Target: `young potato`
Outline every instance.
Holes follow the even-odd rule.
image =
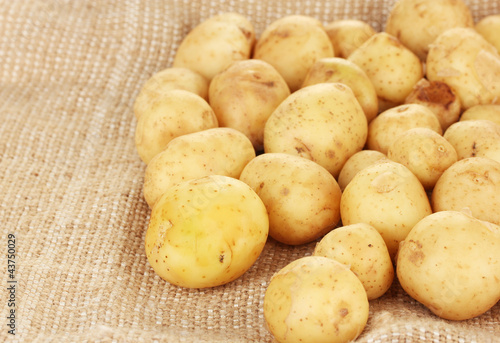
[[[209,92],[209,102],[217,117],[220,126],[229,127],[236,129],[244,133],[250,140],[257,151],[263,150],[263,133],[265,124],[270,115],[283,100],[291,94],[286,82],[276,69],[266,62],[260,60],[252,59],[234,62],[225,70],[215,76],[210,83]]]
[[[343,58],[333,57],[318,60],[309,70],[301,87],[306,87],[314,84],[326,82],[335,82],[342,83],[350,87],[361,106],[369,123],[378,113],[378,101],[377,94],[373,85],[367,75],[362,69],[352,62]]]
[[[269,235],[280,242],[291,245],[296,245],[308,243],[321,237],[334,228],[340,220],[340,205],[341,191],[334,177],[324,168],[311,160],[297,156],[280,153],[267,153],[258,156],[247,164],[241,173],[240,180],[248,184],[259,196],[266,206],[270,222]]]
[[[431,81],[442,81],[449,85],[459,97],[463,111],[477,104],[500,103],[500,56],[494,47],[472,28],[452,28],[440,34],[431,46],[427,57],[426,70],[427,78]]]
[[[397,275],[401,285],[409,295],[424,305],[439,317],[451,320],[464,320],[476,317],[484,313],[496,304],[500,299],[500,241],[500,226],[476,219],[464,213],[455,211],[443,211],[431,215],[423,219],[415,225],[401,245],[398,255],[397,264]]]
[[[442,135],[441,125],[435,114],[428,108],[419,104],[406,104],[391,108],[379,114],[375,119],[370,122],[368,129],[367,148],[371,150],[377,150],[387,155],[389,147],[400,134],[412,128],[419,127],[426,127]]]
[[[414,173],[426,190],[431,190],[444,171],[458,160],[457,153],[454,148],[443,136],[428,128],[413,128],[403,133],[390,145],[387,155],[389,159],[404,165]]]
[[[379,101],[379,105],[380,111],[403,103],[415,84],[423,77],[423,68],[420,59],[400,42],[397,38],[384,32],[380,32],[373,35],[357,49],[351,53],[348,59],[358,65],[367,75],[374,85]]]
[[[144,112],[148,112],[150,109],[152,104],[162,97],[165,92],[174,89],[181,89],[193,92],[201,97],[205,100],[208,100],[208,81],[198,73],[192,70],[185,68],[178,68],[170,67],[157,72],[146,81],[140,91],[134,103],[134,113],[136,118],[139,118]]]
[[[265,207],[261,200],[249,186],[234,178],[218,175],[213,175],[183,182],[170,187],[155,204],[152,210],[145,240],[145,249],[148,260],[154,270],[161,278],[174,285],[189,288],[202,288],[218,286],[232,281],[244,274],[258,258],[266,242],[268,233],[268,219]]]
[[[490,15],[483,18],[475,25],[475,30],[480,34],[491,44],[496,48],[500,54],[500,37],[498,33],[500,30],[500,14],[493,14],[495,15]]]
[[[215,75],[225,69],[233,62],[250,58],[255,39],[255,35],[253,26],[250,21],[240,14],[232,13],[222,13],[204,21],[191,30],[183,40],[177,49],[173,63],[173,67],[184,67],[196,71],[210,81]]]
[[[386,245],[381,235],[373,226],[363,223],[358,223],[338,228],[325,235],[315,247],[313,255],[331,258],[342,263],[350,268],[362,283],[367,293],[368,300],[372,300],[380,297],[390,288],[394,278],[394,271],[393,264]]]
[[[143,113],[138,119],[135,135],[135,143],[137,151],[141,159],[147,164],[156,155],[161,152],[172,139],[181,135],[218,127],[216,115],[208,103],[201,97],[191,92],[184,90],[174,89],[166,92],[159,98],[155,102],[150,104],[148,111]]]
[[[343,58],[347,58],[350,54],[365,42],[369,38],[375,34],[376,32],[368,23],[361,20],[351,19],[341,19],[328,23],[330,24],[325,25],[325,30],[332,43],[336,56]]]
[[[499,125],[500,125],[500,104],[485,104],[481,105],[476,105],[468,109],[462,113],[460,117],[460,121],[481,119],[484,120],[489,120]]]
[[[336,178],[346,160],[352,155],[363,148],[366,141],[367,129],[367,119],[362,109],[349,87],[339,83],[321,83],[300,89],[293,93],[279,105],[269,118],[264,128],[264,149],[266,153],[277,152],[287,153],[307,158],[319,164],[328,170]]]
[[[418,178],[406,167],[393,161],[380,161],[359,171],[347,186],[344,191],[341,198],[341,219],[344,226],[359,223],[366,223],[376,228],[383,238],[387,246],[391,259],[395,258],[399,244],[417,222],[432,212],[428,197]]]
[[[317,343],[327,342],[338,343],[349,342],[357,338],[365,328],[369,313],[369,302],[365,291],[361,282],[351,270],[341,263],[329,258],[318,256],[305,256],[290,263],[273,275],[265,292],[263,310],[267,327],[278,343],[290,342]]]
[[[338,184],[343,192],[347,185],[358,172],[363,169],[379,161],[388,159],[386,155],[378,151],[374,150],[361,150],[350,157],[346,162],[342,168],[339,174],[338,179]]]
[[[469,157],[486,157],[500,162],[500,125],[488,120],[470,120],[460,121],[450,126],[445,132],[443,136],[455,149],[458,155],[458,159],[461,159]]]
[[[239,178],[241,172],[247,163],[251,161],[256,155],[251,142],[243,133],[231,128],[213,128],[177,137],[171,140],[167,145],[164,150],[159,153],[148,163],[145,173],[143,189],[144,197],[150,209],[166,190],[175,184],[184,181],[210,175],[223,175],[235,178]]]
[[[451,210],[454,211],[469,211],[475,217],[481,220],[488,221],[495,224],[500,225],[500,213],[498,210],[500,207],[500,162],[484,157],[470,157],[458,161],[447,169],[442,175],[437,182],[432,193],[431,201],[434,212]]]
[[[320,21],[312,17],[301,15],[290,15],[281,18],[271,23],[264,31],[256,42],[253,58],[263,60],[271,64],[283,76],[292,92],[300,88],[307,73],[310,67],[319,59],[327,57],[334,57],[334,52],[333,47]]]
[[[437,36],[448,29],[456,27],[467,27],[472,28],[474,24],[473,18],[471,12],[466,3],[461,0],[398,0],[392,8],[387,19],[385,31],[390,34],[396,36],[400,41],[417,55],[421,60],[425,61],[428,53],[430,44],[437,38]]]
[[[430,109],[437,117],[440,123],[442,130],[444,131],[452,124],[458,121],[461,113],[461,105],[459,97],[454,92],[446,83],[438,81],[433,81],[431,82],[424,78],[415,85],[412,91],[405,100],[405,104],[409,104],[413,103],[422,105]]]

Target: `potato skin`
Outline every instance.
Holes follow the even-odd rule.
[[[500,54],[500,37],[497,32],[500,32],[500,14],[493,14],[482,18],[474,27],[476,31],[480,34],[491,44],[496,48]]]
[[[358,172],[368,166],[374,164],[379,161],[389,159],[386,155],[381,152],[374,150],[368,150],[364,149],[352,155],[346,162],[342,168],[338,177],[338,184],[343,192],[347,185]]]
[[[489,120],[499,125],[500,125],[500,104],[485,104],[481,105],[476,105],[468,109],[461,114],[459,121],[474,120]]]
[[[345,59],[355,50],[365,42],[369,38],[375,34],[376,32],[368,23],[361,20],[351,19],[339,19],[325,25],[325,30],[332,43],[336,56],[340,57]]]

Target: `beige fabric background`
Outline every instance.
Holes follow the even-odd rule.
[[[200,21],[220,11],[237,11],[251,18],[258,34],[273,20],[285,15],[299,13],[315,16],[325,22],[340,18],[364,19],[380,31],[394,0],[271,1],[257,0],[172,0],[168,1],[116,0],[0,0],[0,210],[1,226],[0,251],[2,256],[0,341],[45,342],[271,342],[272,338],[265,328],[262,309],[263,296],[270,276],[287,263],[312,251],[313,245],[289,247],[270,241],[258,261],[249,272],[233,283],[213,289],[191,290],[170,286],[155,275],[146,260],[143,243],[149,212],[142,195],[144,165],[136,154],[133,137],[136,123],[132,110],[134,99],[143,83],[155,72],[171,65],[175,51],[184,35]],[[387,294],[371,303],[369,324],[358,342],[411,342],[425,339],[431,342],[494,342],[500,334],[500,304],[478,318],[462,322],[441,320],[407,296],[396,282]],[[16,280],[16,336],[7,335],[7,233],[16,234]],[[476,21],[487,14],[500,12],[499,1],[469,0]]]

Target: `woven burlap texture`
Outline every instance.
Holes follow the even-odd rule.
[[[136,121],[131,107],[143,83],[154,73],[171,65],[180,40],[200,21],[222,11],[234,11],[245,15],[254,23],[257,35],[273,20],[289,14],[309,14],[326,23],[339,18],[363,19],[381,31],[394,0],[271,1],[249,0],[84,0],[0,0],[0,199],[2,272],[0,341],[33,342],[273,342],[264,324],[262,304],[264,293],[271,275],[292,260],[312,253],[313,244],[295,247],[285,246],[270,240],[256,264],[244,275],[232,283],[212,289],[192,290],[171,286],[158,277],[147,262],[143,243],[150,211],[142,195],[144,166],[136,153],[134,139]],[[369,322],[358,342],[430,341],[435,342],[492,342],[499,336],[500,304],[480,317],[461,322],[452,322],[440,319],[406,295],[396,281],[387,294],[371,303]],[[8,333],[9,299],[7,263],[8,233],[16,236],[15,336]],[[476,20],[500,10],[499,1],[467,1]]]

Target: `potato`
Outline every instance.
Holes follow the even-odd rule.
[[[210,81],[215,75],[225,69],[233,62],[250,58],[255,39],[255,34],[253,26],[250,21],[243,16],[235,13],[221,13],[202,22],[192,29],[182,41],[176,52],[173,63],[173,67],[184,67],[196,71]]]
[[[443,211],[431,215],[423,219],[415,225],[401,245],[397,261],[397,275],[401,285],[409,295],[423,304],[439,317],[451,320],[464,320],[479,316],[495,305],[500,299],[500,248],[500,226],[476,219],[461,212],[453,211]]]
[[[458,160],[457,153],[452,145],[442,136],[430,129],[426,128],[413,128],[403,133],[390,145],[387,155],[389,159],[404,165],[415,174],[426,190],[431,190],[444,171]]]
[[[375,119],[370,122],[368,129],[367,148],[371,150],[376,150],[381,152],[387,154],[389,147],[397,138],[402,133],[412,128],[419,127],[426,127],[442,135],[441,125],[435,114],[428,108],[422,105],[416,104],[406,104],[391,108],[379,114]]]
[[[444,82],[450,86],[460,99],[463,111],[477,104],[500,103],[500,56],[494,47],[472,28],[452,28],[439,35],[430,47],[426,62],[426,76],[431,81],[439,81]]]
[[[159,98],[155,102],[150,104],[148,111],[143,113],[138,120],[135,133],[135,143],[137,151],[140,157],[146,164],[157,154],[163,150],[172,139],[181,135],[218,127],[217,119],[214,112],[210,106],[203,98],[189,91],[176,89],[166,92]]]
[[[357,338],[365,328],[369,313],[369,304],[366,293],[361,282],[349,268],[335,260],[319,256],[306,256],[293,261],[274,274],[269,283],[265,292],[263,308],[265,321],[269,330],[277,341],[281,343],[288,342],[318,343],[327,342],[348,342]]]
[[[208,81],[198,73],[192,70],[185,68],[178,68],[170,67],[157,72],[146,81],[140,91],[134,103],[134,113],[136,118],[138,118],[145,112],[149,111],[152,105],[162,97],[165,92],[174,89],[181,89],[193,92],[208,101]]]
[[[268,233],[268,219],[265,207],[261,200],[249,186],[234,178],[218,175],[213,175],[180,183],[169,188],[155,204],[152,210],[145,238],[145,249],[148,260],[153,269],[161,278],[174,285],[190,288],[199,288],[214,287],[233,281],[245,273],[258,258],[265,244]]]
[[[157,154],[147,165],[144,178],[143,193],[148,205],[152,208],[154,204],[168,188],[179,182],[211,175],[223,175],[235,178],[239,178],[241,172],[247,163],[251,161],[256,155],[250,140],[242,133],[234,129],[228,128],[213,128],[177,137],[170,141],[164,150]]]
[[[340,220],[340,205],[341,191],[334,177],[324,168],[311,160],[297,156],[280,153],[267,153],[258,156],[247,164],[241,173],[240,180],[248,184],[260,197],[266,206],[269,218],[269,235],[278,241],[286,244],[295,245],[308,243],[321,237],[334,228]]]
[[[333,47],[320,21],[312,17],[301,15],[289,15],[276,20],[267,26],[256,43],[253,58],[263,60],[269,63],[283,76],[292,92],[300,88],[309,69],[318,59],[334,56],[334,52]]]
[[[362,283],[367,293],[368,300],[372,300],[380,297],[389,289],[393,281],[394,275],[394,271],[393,264],[386,245],[380,234],[373,226],[363,223],[359,223],[337,228],[324,236],[315,247],[313,255],[331,258],[342,263],[350,268]]]
[[[333,57],[331,58],[324,58],[317,61],[310,68],[302,85],[302,87],[324,82],[336,82],[345,84],[352,90],[356,98],[360,104],[366,116],[368,123],[378,114],[378,98],[374,86],[364,71],[354,63],[342,58]]]
[[[432,193],[431,201],[434,212],[443,211],[469,211],[475,217],[481,220],[488,221],[500,226],[500,213],[498,210],[500,207],[500,162],[495,161],[484,157],[470,157],[458,161],[447,169],[442,175],[437,182]]]
[[[376,228],[383,238],[387,246],[390,256],[394,259],[400,242],[404,239],[413,226],[424,217],[432,213],[431,207],[426,192],[417,178],[407,167],[392,161],[380,161],[359,171],[347,186],[344,191],[341,198],[341,219],[344,226],[359,223],[366,223]]]
[[[478,105],[471,107],[462,113],[459,120],[461,121],[481,119],[488,120],[492,121],[500,126],[500,104],[484,104],[482,105]]]
[[[495,14],[493,15],[489,15],[481,19],[475,26],[475,30],[482,36],[500,52],[500,37],[497,32],[500,32],[500,14]]]
[[[461,0],[398,0],[392,8],[387,19],[386,24],[385,31],[390,34],[396,36],[401,42],[418,56],[421,60],[425,61],[428,53],[430,44],[436,39],[438,35],[451,28],[458,27],[467,27],[472,28],[474,24],[473,18],[471,12],[466,3]]]
[[[244,133],[251,141],[257,151],[263,150],[263,133],[265,124],[270,115],[283,100],[291,94],[286,82],[276,69],[266,62],[253,59],[234,62],[225,70],[215,76],[210,83],[209,92],[209,103],[215,112],[220,126],[229,127],[236,129]]]
[[[279,105],[269,118],[264,128],[264,149],[266,153],[277,152],[287,153],[307,158],[319,164],[328,170],[333,176],[337,177],[345,161],[353,154],[362,149],[366,141],[367,129],[367,121],[363,111],[350,88],[340,83],[322,83],[300,89],[293,93]]]
[[[415,85],[412,91],[405,100],[405,104],[411,104],[413,103],[422,105],[430,109],[437,117],[444,132],[447,128],[452,124],[458,121],[461,113],[461,105],[459,97],[454,92],[446,83],[438,81],[431,82],[424,78]]]
[[[351,53],[348,59],[358,65],[367,75],[374,85],[379,101],[379,105],[380,111],[402,104],[415,85],[423,76],[423,68],[420,59],[393,36],[383,32],[379,32],[372,36],[357,49]]]
[[[457,122],[449,127],[445,132],[443,136],[455,149],[458,155],[458,159],[461,159],[469,157],[486,157],[500,162],[500,125],[488,120],[481,120],[469,120]]]
[[[361,20],[351,19],[339,19],[325,25],[325,30],[331,41],[336,55],[342,58],[346,58],[369,38],[375,34],[376,32],[368,23]]]
[[[361,150],[350,157],[346,162],[342,168],[339,174],[338,179],[338,183],[342,191],[344,190],[347,185],[358,172],[366,167],[375,163],[381,160],[387,159],[386,155],[378,151],[374,150]]]

